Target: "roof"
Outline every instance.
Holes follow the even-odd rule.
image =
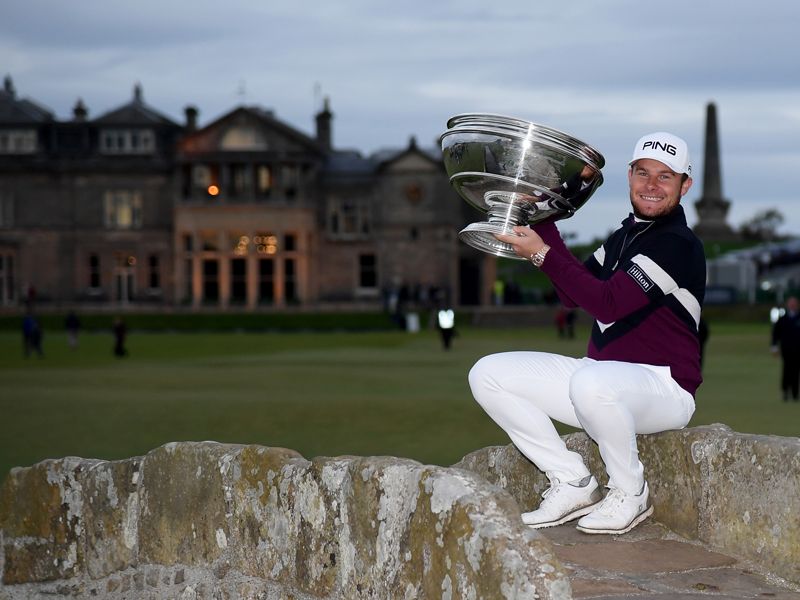
[[[0,92],[0,124],[37,124],[52,121],[55,117],[50,110],[31,100],[17,98],[15,89],[10,76],[6,76],[4,80],[4,85]]]
[[[180,126],[170,119],[149,106],[144,102],[141,85],[137,84],[134,88],[134,95],[132,101],[118,108],[108,112],[94,119],[92,122],[103,125],[122,125],[126,126],[137,125],[164,125],[178,127]]]

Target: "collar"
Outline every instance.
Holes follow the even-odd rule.
[[[678,204],[669,214],[652,220],[647,220],[636,217],[632,212],[621,222],[622,226],[627,228],[636,227],[636,225],[641,224],[654,223],[655,227],[668,224],[677,224],[686,225],[686,219],[682,204]]]

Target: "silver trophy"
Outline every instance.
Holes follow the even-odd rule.
[[[603,182],[601,170],[605,163],[603,156],[589,145],[560,131],[534,123],[505,116],[488,114],[462,114],[449,119],[446,132],[440,138],[444,164],[452,185],[461,197],[474,207],[488,214],[488,222],[471,223],[458,234],[460,240],[482,251],[507,258],[521,259],[509,244],[496,240],[495,234],[512,234],[515,225],[531,225],[548,219],[557,220],[570,217],[582,206]]]

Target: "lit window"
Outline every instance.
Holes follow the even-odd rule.
[[[272,173],[270,168],[265,165],[258,165],[256,172],[256,187],[258,195],[268,195],[272,186]]]
[[[134,191],[118,190],[116,191],[107,191],[105,195],[105,207],[104,223],[107,228],[116,229],[137,229],[142,227],[142,202],[141,193]]]
[[[277,236],[271,233],[258,233],[253,237],[253,241],[257,253],[261,255],[273,255],[277,253],[278,249],[278,240]]]

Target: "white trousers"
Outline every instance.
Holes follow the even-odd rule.
[[[520,351],[489,355],[479,360],[468,374],[473,396],[489,415],[509,436],[517,448],[552,480],[571,481],[590,475],[580,454],[569,451],[553,425],[552,419],[583,430],[597,443],[609,477],[609,485],[631,494],[639,494],[644,482],[643,467],[639,459],[635,435],[684,428],[695,410],[694,398],[671,378],[670,368],[614,361],[598,361],[588,358],[572,358],[550,353]]]

